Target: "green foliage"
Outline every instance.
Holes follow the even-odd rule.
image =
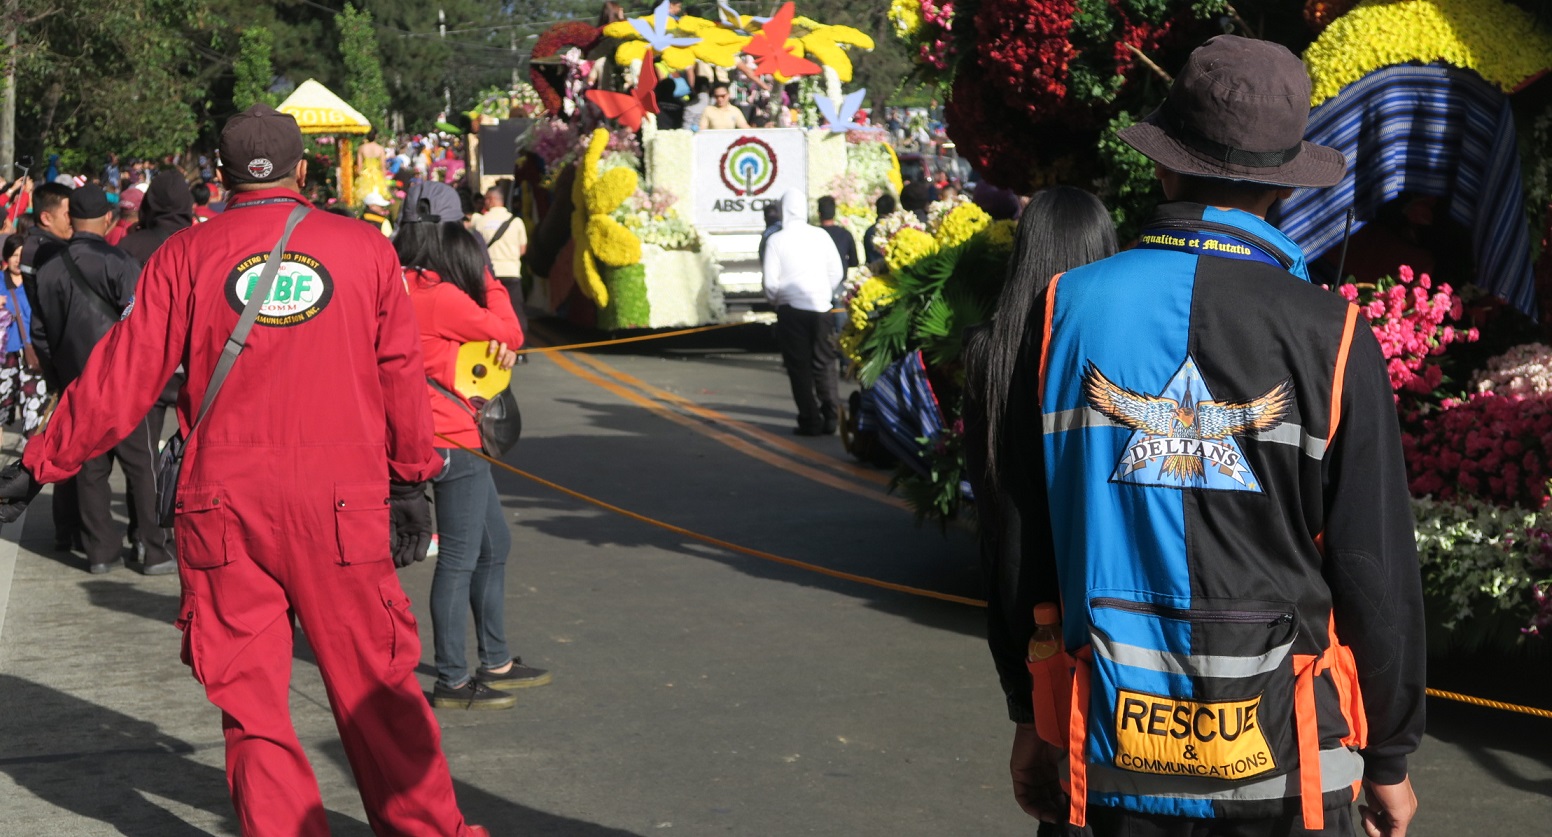
[[[348,2],[342,13],[336,16],[334,21],[340,36],[339,46],[345,69],[345,82],[344,97],[379,130],[387,125],[389,98],[383,76],[376,35],[372,27],[372,15],[366,11],[359,11]]]
[[[273,106],[279,103],[269,89],[273,83],[274,75],[271,58],[274,42],[273,34],[268,28],[254,27],[243,31],[238,40],[238,55],[233,67],[234,83],[232,98],[233,108],[238,111],[245,110],[254,104],[263,103]]]
[[[929,518],[936,519],[944,531],[950,521],[956,518],[963,501],[961,486],[964,476],[963,435],[951,429],[946,429],[934,439],[918,438],[926,459],[926,473],[923,474],[902,465],[890,482],[890,490],[898,493],[911,506],[919,523]]]
[[[1135,117],[1123,111],[1110,122],[1098,141],[1100,168],[1104,173],[1104,181],[1100,185],[1100,195],[1111,208],[1111,215],[1116,225],[1118,240],[1122,242],[1132,241],[1163,196],[1154,173],[1154,163],[1117,137],[1117,132],[1136,123]]]
[[[606,269],[603,277],[609,293],[609,303],[599,310],[597,325],[601,329],[610,331],[624,329],[648,327],[650,322],[650,304],[648,300],[645,265],[638,263],[629,266]]]

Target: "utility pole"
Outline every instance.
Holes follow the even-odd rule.
[[[510,44],[510,49],[512,64],[512,77],[510,86],[510,90],[515,91],[519,83],[519,67],[517,48],[517,39],[516,30],[511,31]]]
[[[450,120],[451,114],[450,88],[444,83],[444,120]],[[445,44],[446,26],[445,10],[439,7],[438,15],[439,23],[439,36]]]
[[[18,0],[4,0],[1,24],[4,29],[3,46],[0,46],[0,61],[3,65],[3,81],[0,85],[0,178],[11,179],[15,173],[13,166],[15,161],[16,86],[17,21],[19,14]]]

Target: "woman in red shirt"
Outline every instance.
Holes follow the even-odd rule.
[[[480,449],[480,434],[468,401],[458,402],[427,384],[437,437],[435,442],[449,465],[433,482],[439,545],[430,598],[437,679],[432,696],[433,706],[499,710],[516,704],[508,690],[550,682],[549,672],[524,665],[508,652],[504,620],[504,575],[511,539],[489,463],[457,446]],[[420,329],[427,377],[454,392],[456,356],[462,343],[488,341],[495,364],[510,369],[524,337],[505,290],[488,270],[483,250],[461,223],[430,215],[402,226],[395,241]],[[470,676],[465,646],[466,618],[473,611],[480,667]]]

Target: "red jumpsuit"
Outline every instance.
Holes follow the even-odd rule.
[[[175,530],[183,591],[178,623],[184,633],[183,658],[223,714],[229,789],[245,835],[287,837],[328,834],[318,786],[288,716],[294,613],[313,648],[366,811],[376,834],[460,837],[471,833],[457,807],[437,723],[413,673],[422,653],[415,620],[389,555],[388,482],[424,482],[443,467],[435,452],[418,331],[394,252],[379,231],[362,222],[314,210],[295,228],[277,279],[246,346],[189,446],[180,479]],[[171,236],[145,267],[131,313],[104,336],[79,378],[65,391],[46,433],[28,446],[24,462],[40,482],[61,481],[115,444],[142,420],[180,361],[189,372],[177,409],[185,433],[247,294],[299,196],[285,189],[240,193],[221,216]]]

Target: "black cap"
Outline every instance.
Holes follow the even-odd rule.
[[[221,134],[219,154],[222,169],[232,182],[267,182],[288,176],[303,158],[303,145],[301,133],[293,117],[260,103],[229,119]]]
[[[103,189],[98,184],[88,183],[72,191],[69,198],[69,216],[74,219],[97,219],[110,213],[112,208]]]

